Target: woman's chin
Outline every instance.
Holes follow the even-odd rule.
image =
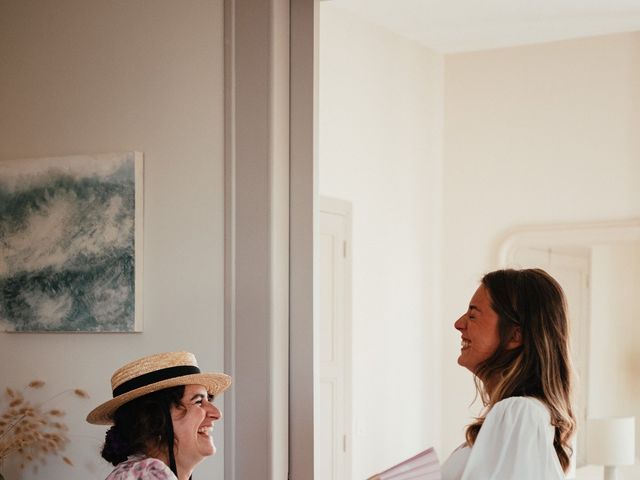
[[[457,360],[458,365],[463,366],[461,367],[469,368],[468,365],[468,363],[465,355],[463,351],[459,356]]]

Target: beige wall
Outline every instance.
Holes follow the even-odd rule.
[[[74,386],[88,390],[92,398],[86,403],[63,398],[58,405],[66,409],[71,441],[67,454],[77,465],[72,468],[52,459],[37,475],[27,474],[23,478],[104,478],[109,466],[97,455],[105,429],[84,424],[87,410],[110,395],[109,378],[114,369],[132,358],[158,351],[185,349],[195,352],[204,369],[223,369],[223,2],[148,0],[132,2],[5,0],[0,5],[0,160],[17,158],[137,150],[145,153],[144,277],[142,285],[144,298],[144,333],[87,335],[49,334],[0,334],[0,386],[18,386],[36,377],[48,381],[53,392]],[[223,467],[222,428],[217,428],[215,435],[219,455],[198,467],[199,477],[222,478]],[[4,476],[14,477],[9,469]]]
[[[589,415],[594,417],[636,415],[640,417],[640,353],[634,340],[640,336],[640,324],[635,313],[637,293],[640,289],[640,245],[633,243],[595,245],[592,250],[591,263],[591,293],[590,378],[590,394]]]
[[[474,396],[471,374],[456,365],[460,341],[452,322],[463,312],[483,273],[497,267],[497,249],[509,230],[524,225],[623,219],[640,216],[640,191],[633,185],[640,174],[640,138],[636,134],[640,126],[640,32],[440,57],[326,3],[321,5],[320,72],[320,194],[352,200],[354,207],[353,233],[354,417],[354,478],[359,478],[415,450],[434,444],[443,458],[464,439],[463,429],[479,406],[468,407]],[[374,381],[392,374],[400,386],[391,394],[374,390]],[[416,284],[417,265],[432,273],[439,271],[437,259],[442,258],[442,283],[434,276]],[[438,104],[444,101],[443,128],[438,119]],[[435,80],[444,61],[444,86]],[[438,333],[442,347],[428,338],[428,333]],[[444,143],[444,160],[438,154],[440,134]],[[431,362],[421,373],[416,362]],[[410,256],[417,260],[409,265],[401,260]],[[582,471],[583,479],[598,471]],[[407,337],[414,339],[396,348]]]
[[[523,47],[447,56],[445,61],[444,264],[443,396],[446,400],[443,411],[443,444],[448,451],[463,441],[463,428],[478,407],[467,409],[473,397],[473,385],[470,374],[456,365],[460,336],[453,328],[453,322],[464,310],[483,273],[496,267],[497,247],[509,229],[526,224],[599,221],[630,218],[640,216],[640,190],[636,187],[640,173],[640,88],[640,32]]]
[[[320,194],[348,199],[354,203],[353,258],[354,478],[358,478],[430,444],[438,446],[443,459],[463,440],[463,428],[479,408],[468,408],[474,396],[471,375],[456,364],[460,341],[452,322],[464,311],[482,273],[497,267],[497,247],[510,229],[527,224],[621,219],[640,215],[640,195],[632,182],[640,173],[640,142],[634,134],[640,126],[640,94],[636,88],[640,72],[640,34],[627,34],[441,57],[327,4],[321,5],[320,74]],[[393,374],[402,387],[390,395],[373,387],[379,377]],[[417,283],[416,271],[435,273],[442,257],[442,288],[434,276]],[[444,141],[444,167],[440,166],[438,134]],[[444,87],[434,81],[444,60]],[[444,132],[438,118],[440,101],[444,101]],[[441,331],[442,347],[428,337]],[[441,374],[429,369],[442,363]],[[415,365],[427,361],[424,372]],[[419,260],[403,263],[408,256]]]
[[[437,442],[439,437],[439,325],[434,319],[439,317],[439,271],[441,190],[443,67],[442,58],[422,46],[377,27],[325,1],[320,9],[319,124],[319,194],[351,201],[353,208],[352,278],[353,432],[353,479],[364,478]]]
[[[640,335],[640,326],[637,313],[637,297],[640,290],[640,246],[636,243],[619,243],[593,246],[591,256],[591,310],[589,388],[589,398],[588,413],[591,418],[618,416],[636,416],[636,456],[640,451],[640,429],[638,425],[640,421],[640,353],[636,340]],[[630,479],[640,476],[640,464],[633,467],[624,467],[623,471]]]

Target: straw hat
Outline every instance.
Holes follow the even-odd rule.
[[[147,356],[129,363],[114,372],[111,378],[112,389],[114,398],[102,404],[89,413],[86,421],[92,424],[103,425],[112,424],[115,411],[124,404],[143,395],[166,388],[181,385],[203,385],[209,394],[216,395],[224,391],[230,386],[232,379],[227,375],[220,373],[201,373],[194,355],[188,352],[169,352]]]

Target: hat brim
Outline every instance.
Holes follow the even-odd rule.
[[[226,390],[231,384],[232,380],[230,376],[220,373],[200,373],[187,375],[166,379],[131,391],[118,396],[100,405],[90,412],[86,419],[88,423],[99,425],[109,425],[113,423],[113,416],[116,410],[124,404],[134,399],[153,392],[167,388],[182,385],[200,385],[204,386],[209,394],[214,396]]]

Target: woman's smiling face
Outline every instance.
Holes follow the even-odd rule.
[[[487,289],[482,284],[474,294],[469,304],[468,310],[455,322],[454,326],[462,334],[460,355],[458,359],[458,364],[465,367],[475,374],[479,365],[495,353],[500,343],[498,327],[498,316],[491,306],[491,298]]]
[[[200,385],[186,385],[180,407],[172,407],[171,412],[175,441],[176,464],[192,468],[208,456],[215,454],[216,449],[213,441],[212,432],[214,422],[221,418],[221,414],[218,408],[212,404],[213,398],[208,393],[205,387]]]

